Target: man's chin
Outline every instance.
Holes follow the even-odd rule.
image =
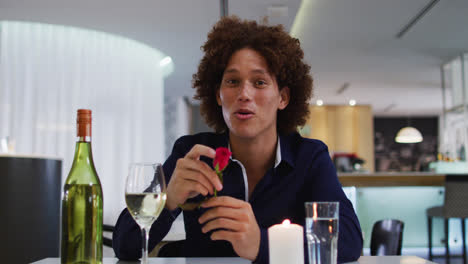
[[[230,134],[233,136],[244,139],[253,139],[259,133],[257,133],[251,128],[238,128],[236,129],[230,129]]]

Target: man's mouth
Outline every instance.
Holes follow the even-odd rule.
[[[236,110],[235,115],[236,117],[243,120],[251,118],[254,114],[253,112],[247,109],[241,109],[237,111]]]

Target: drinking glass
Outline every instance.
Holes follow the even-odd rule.
[[[309,264],[337,264],[338,227],[339,215],[339,202],[305,202],[306,218],[306,235],[308,246]]]
[[[146,264],[148,257],[148,248],[149,232],[152,224],[158,217],[165,206],[166,198],[166,185],[162,165],[158,163],[133,163],[129,165],[129,170],[126,183],[125,196],[127,207],[132,216],[141,229],[143,239],[142,252],[142,263]]]

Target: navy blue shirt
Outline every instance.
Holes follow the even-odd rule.
[[[223,189],[217,194],[231,196],[250,203],[261,231],[261,238],[259,252],[257,258],[254,263],[269,264],[268,239],[267,227],[280,223],[285,219],[289,219],[294,223],[305,226],[305,212],[304,203],[308,201],[340,201],[338,252],[338,262],[356,261],[360,256],[363,244],[361,229],[352,205],[345,195],[338,180],[335,168],[330,158],[327,146],[320,141],[301,137],[297,132],[289,135],[279,135],[279,149],[281,158],[275,166],[269,169],[248,198],[248,187],[240,162],[230,162],[223,174]],[[237,256],[230,243],[226,241],[212,241],[209,237],[211,233],[205,234],[201,232],[202,225],[198,223],[198,218],[208,209],[203,208],[193,211],[184,211],[184,223],[186,234],[186,239],[184,249],[184,257],[233,257]],[[113,234],[113,247],[116,255],[119,259],[130,260],[141,258],[141,230],[125,208],[117,221]],[[202,133],[194,135],[181,137],[175,143],[171,154],[163,165],[164,172],[168,183],[175,168],[177,160],[183,157],[196,144],[206,145],[214,149],[221,146],[228,147],[228,134]],[[181,209],[171,211],[164,209],[160,216],[150,228],[149,250],[153,248],[164,238]],[[213,160],[202,156],[201,159],[211,166]],[[205,199],[200,195],[193,200]],[[307,259],[307,249],[305,255]]]

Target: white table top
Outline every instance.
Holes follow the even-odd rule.
[[[437,264],[434,262],[432,262],[419,257],[413,256],[363,256],[359,258],[357,262],[351,262],[346,264]]]
[[[247,260],[239,258],[149,258],[149,264],[250,264],[251,262]],[[373,256],[363,256],[356,262],[351,262],[347,264],[435,264],[435,262],[428,261],[419,257],[411,256],[383,256],[379,257]],[[103,258],[103,264],[130,264],[141,263],[138,261],[122,261],[115,258]],[[48,258],[33,263],[37,264],[60,264],[60,258]]]
[[[148,264],[250,264],[251,262],[247,260],[239,258],[149,258]],[[103,258],[103,264],[136,264],[141,262],[139,261],[123,261],[116,258]],[[60,258],[48,258],[37,262],[33,264],[60,264]]]

